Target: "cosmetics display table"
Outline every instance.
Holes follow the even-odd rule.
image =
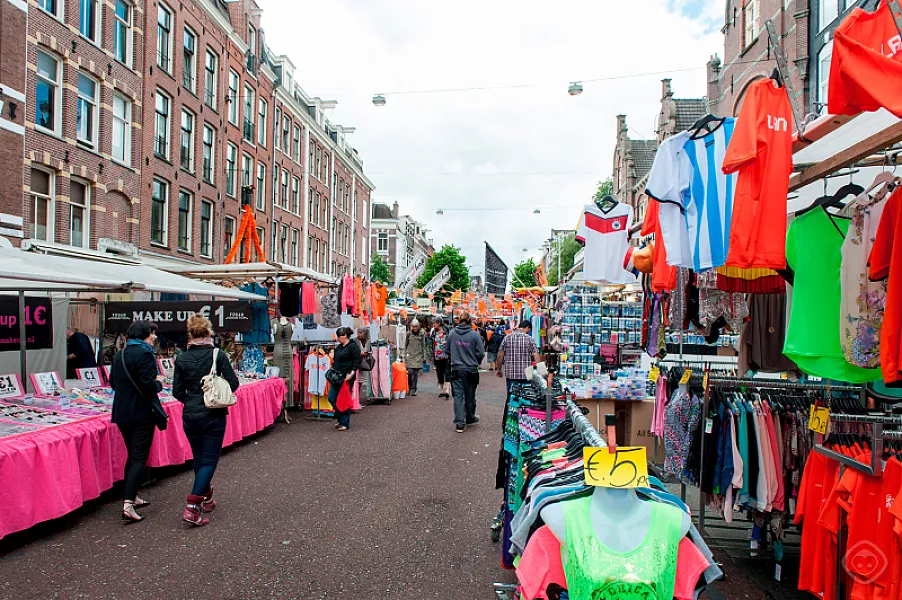
[[[26,529],[38,523],[65,515],[109,489],[122,478],[126,457],[126,449],[118,429],[110,421],[111,391],[100,389],[76,396],[29,398],[28,403],[0,403],[0,537]],[[229,411],[224,446],[228,446],[273,424],[280,413],[287,392],[283,379],[272,378],[253,381],[245,380],[236,392],[237,402]],[[182,427],[182,404],[169,397],[163,396],[164,406],[170,418],[166,431],[156,431],[148,463],[152,467],[179,465],[191,459],[191,450]]]

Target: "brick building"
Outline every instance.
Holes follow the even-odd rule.
[[[434,254],[433,241],[427,238],[428,229],[425,224],[417,221],[408,215],[401,215],[399,206],[396,201],[391,207],[381,203],[373,203],[370,236],[371,252],[381,257],[388,265],[394,285],[398,285],[405,275],[407,269],[410,265],[418,264]]]
[[[0,184],[0,233],[64,253],[102,251],[144,256],[152,262],[222,262],[235,241],[246,204],[253,211],[266,258],[332,275],[367,271],[371,182],[364,173],[362,160],[345,138],[353,129],[331,124],[324,114],[337,104],[308,96],[294,79],[295,66],[287,56],[274,56],[265,43],[261,11],[253,0],[79,0],[10,0],[0,3],[0,46],[5,51],[0,59],[0,160],[8,174]]]

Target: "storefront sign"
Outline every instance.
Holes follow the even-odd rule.
[[[39,349],[48,349],[53,347],[53,333],[51,300],[47,298],[25,297],[25,304],[26,348],[30,350]],[[20,351],[19,302],[17,296],[1,296],[0,301],[0,352],[7,351]]]
[[[94,367],[92,368],[80,368],[76,370],[79,380],[84,382],[86,387],[89,388],[101,387],[103,384],[101,377],[99,368]]]
[[[184,301],[182,302],[114,302],[106,303],[105,316],[105,331],[111,333],[125,333],[133,321],[148,320],[157,324],[159,333],[185,333],[188,319],[195,314],[201,314],[211,320],[215,332],[246,332],[252,330],[253,321],[250,303],[239,301]]]
[[[62,381],[58,372],[43,372],[29,375],[34,388],[38,394],[47,395],[54,395],[62,386]]]
[[[25,395],[23,386],[19,375],[15,374],[7,374],[5,375],[0,375],[0,399],[17,399],[21,398]]]
[[[585,480],[588,485],[622,489],[626,488],[647,487],[649,483],[647,465],[647,449],[643,446],[637,447],[618,447],[612,452],[607,448],[584,448],[584,464]]]

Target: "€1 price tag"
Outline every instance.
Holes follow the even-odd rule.
[[[808,429],[817,433],[826,434],[830,413],[829,409],[825,407],[812,405],[810,409]]]
[[[691,378],[692,372],[690,369],[686,369],[682,377],[679,382],[681,384],[687,384]]]
[[[649,374],[649,380],[657,384],[658,379],[660,375],[660,368],[656,365],[652,365]]]
[[[584,464],[585,480],[588,485],[612,488],[625,488],[648,487],[647,453],[646,448],[642,447],[617,447],[613,453],[607,448],[584,448]]]

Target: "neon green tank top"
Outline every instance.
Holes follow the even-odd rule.
[[[632,551],[620,553],[607,548],[595,535],[590,513],[591,496],[563,502],[566,533],[566,555],[564,566],[571,600],[673,600],[678,548],[681,537],[682,513],[678,508],[652,501],[652,514],[645,539]]]

